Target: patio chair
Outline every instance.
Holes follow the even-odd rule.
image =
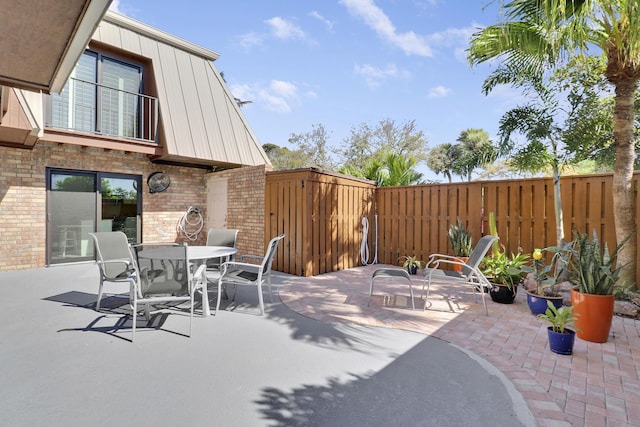
[[[150,244],[136,245],[135,249],[128,244],[126,235],[121,231],[89,233],[95,243],[98,264],[100,271],[100,285],[96,310],[99,310],[99,305],[102,294],[102,288],[105,281],[130,283],[129,298],[133,313],[132,336],[131,342],[135,337],[138,311],[140,306],[144,309],[146,319],[150,321],[152,305],[163,303],[175,303],[190,302],[190,323],[189,336],[191,336],[195,291],[203,286],[202,276],[205,268],[203,264],[197,271],[192,274],[187,264],[187,248],[184,244],[166,243],[158,243],[149,248]],[[153,255],[145,255],[144,250],[145,246],[148,254],[153,251]]]
[[[268,288],[271,302],[273,302],[271,284],[271,268],[274,256],[276,252],[279,241],[285,237],[284,233],[270,240],[264,256],[244,255],[239,257],[240,261],[229,261],[222,264],[220,268],[220,276],[218,280],[218,296],[216,308],[216,314],[219,309],[222,293],[222,289],[228,285],[234,285],[234,291],[233,300],[235,300],[236,293],[238,285],[245,286],[252,286],[257,287],[260,311],[261,316],[265,315],[262,291],[262,285],[266,283]],[[261,264],[253,264],[243,261],[248,259],[256,259],[261,260]]]
[[[490,235],[486,235],[479,240],[466,262],[461,261],[458,257],[441,254],[432,254],[429,259],[423,272],[424,281],[421,296],[424,295],[425,285],[427,290],[424,307],[426,310],[429,297],[430,286],[433,279],[470,285],[473,290],[474,302],[477,298],[475,293],[480,292],[486,316],[488,312],[485,300],[485,295],[491,287],[491,284],[480,270],[479,265],[489,250],[491,246],[499,237]],[[446,265],[452,266],[456,265],[461,266],[461,272],[446,271],[439,268]]]
[[[206,246],[225,246],[235,248],[237,241],[238,229],[214,228],[208,230]],[[219,258],[206,260],[207,270],[218,270],[222,262]],[[226,261],[230,261],[233,259],[226,259]]]
[[[103,287],[105,282],[120,283],[131,283],[131,275],[136,271],[135,262],[126,235],[122,232],[98,232],[89,234],[94,241],[96,250],[97,262],[100,272],[100,279],[97,300],[95,310],[100,312],[100,305],[103,293]]]

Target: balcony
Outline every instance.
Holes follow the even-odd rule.
[[[50,128],[93,134],[103,136],[130,139],[145,142],[156,143],[158,115],[158,102],[157,98],[138,93],[131,92],[76,78],[70,78],[63,91],[59,94],[51,94],[47,110],[46,126]]]

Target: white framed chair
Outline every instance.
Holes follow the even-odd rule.
[[[121,232],[96,232],[94,233],[89,233],[95,244],[96,252],[96,259],[100,273],[100,279],[98,293],[95,310],[100,312],[100,305],[103,294],[104,282],[121,283],[130,283],[132,274],[136,272],[136,264],[126,235]]]
[[[429,293],[432,280],[444,280],[461,284],[467,284],[472,286],[475,302],[477,298],[476,293],[481,294],[485,314],[488,315],[488,311],[485,300],[485,295],[491,287],[491,284],[478,267],[494,242],[498,240],[498,236],[486,235],[479,240],[466,262],[462,261],[458,257],[442,254],[434,254],[430,255],[423,273],[423,286],[421,296],[422,297],[426,288],[426,294],[424,308],[426,310],[429,299]],[[452,266],[455,265],[461,266],[461,272],[446,271],[439,268],[446,265]]]
[[[240,286],[252,286],[257,288],[260,312],[263,317],[265,313],[262,289],[263,284],[267,285],[271,302],[273,302],[271,284],[271,266],[279,243],[286,235],[282,234],[270,240],[264,256],[246,255],[241,256],[239,261],[231,261],[223,263],[220,267],[220,276],[218,279],[218,297],[216,307],[216,315],[218,311],[222,295],[222,291],[227,285]],[[261,259],[261,264],[254,264],[242,262],[247,259]],[[235,289],[233,299],[235,300],[236,294]]]
[[[100,233],[90,233],[96,245],[97,261],[101,271],[101,288],[104,276],[111,280],[109,269],[114,269],[116,265],[121,269],[126,262],[126,271],[118,275],[118,282],[128,282],[130,286],[129,298],[132,309],[132,342],[134,341],[137,325],[137,318],[139,310],[144,309],[146,319],[150,320],[152,306],[160,304],[176,304],[188,302],[190,311],[189,337],[191,336],[194,310],[194,293],[204,285],[202,277],[206,265],[201,265],[193,274],[189,266],[187,256],[187,248],[185,244],[165,243],[141,244],[131,248],[127,242],[126,234],[119,232],[102,232]],[[115,254],[123,252],[123,241],[126,246],[129,256],[128,260],[114,258]]]
[[[238,229],[214,228],[208,229],[206,246],[224,246],[234,248],[236,248],[237,241]],[[206,261],[207,270],[218,270],[223,261],[220,259],[210,259]],[[233,259],[227,259],[224,261],[230,261]]]

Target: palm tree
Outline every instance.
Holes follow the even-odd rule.
[[[613,201],[616,236],[618,243],[628,239],[618,255],[618,261],[623,267],[621,281],[629,286],[636,286],[636,268],[637,246],[633,185],[633,175],[635,155],[634,134],[634,99],[640,77],[640,0],[514,0],[502,3],[504,21],[485,28],[473,35],[468,52],[469,62],[474,65],[500,57],[503,63],[484,84],[485,92],[501,82],[502,71],[510,67],[525,76],[539,74],[561,64],[578,53],[593,53],[594,49],[599,49],[606,58],[605,78],[614,86],[615,95],[614,118],[614,137],[616,149],[616,157],[613,180]]]
[[[442,174],[447,178],[449,183],[452,183],[453,166],[455,162],[455,151],[452,144],[448,143],[440,144],[432,148],[427,156],[426,161],[427,166],[437,175]]]
[[[358,169],[348,165],[340,169],[341,173],[347,174],[371,180],[377,182],[379,186],[403,186],[424,184],[423,175],[415,170],[417,163],[416,157],[393,152],[386,152],[382,151],[377,155],[368,159],[362,169]]]
[[[457,140],[460,143],[455,146],[455,150],[457,151],[456,160],[454,164],[454,172],[461,176],[462,179],[466,178],[469,183],[472,178],[472,173],[476,168],[483,167],[494,161],[496,157],[494,148],[487,132],[482,129],[477,129],[469,128],[461,132]]]

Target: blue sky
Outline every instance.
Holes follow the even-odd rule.
[[[133,18],[219,53],[221,57],[215,62],[236,97],[253,102],[243,107],[243,111],[261,144],[270,143],[287,147],[289,135],[310,132],[314,124],[322,124],[330,134],[330,145],[341,146],[353,127],[366,123],[373,126],[383,119],[390,118],[400,124],[414,119],[418,129],[423,131],[430,147],[447,142],[454,143],[460,132],[468,128],[482,128],[495,138],[499,119],[503,113],[522,101],[520,94],[507,87],[498,88],[488,96],[481,94],[481,84],[491,70],[490,65],[469,68],[465,53],[470,35],[482,27],[497,22],[499,10],[494,1],[484,0],[240,0],[225,2],[145,0],[118,0],[111,7]],[[445,179],[434,175],[425,167],[419,167],[428,179]]]

